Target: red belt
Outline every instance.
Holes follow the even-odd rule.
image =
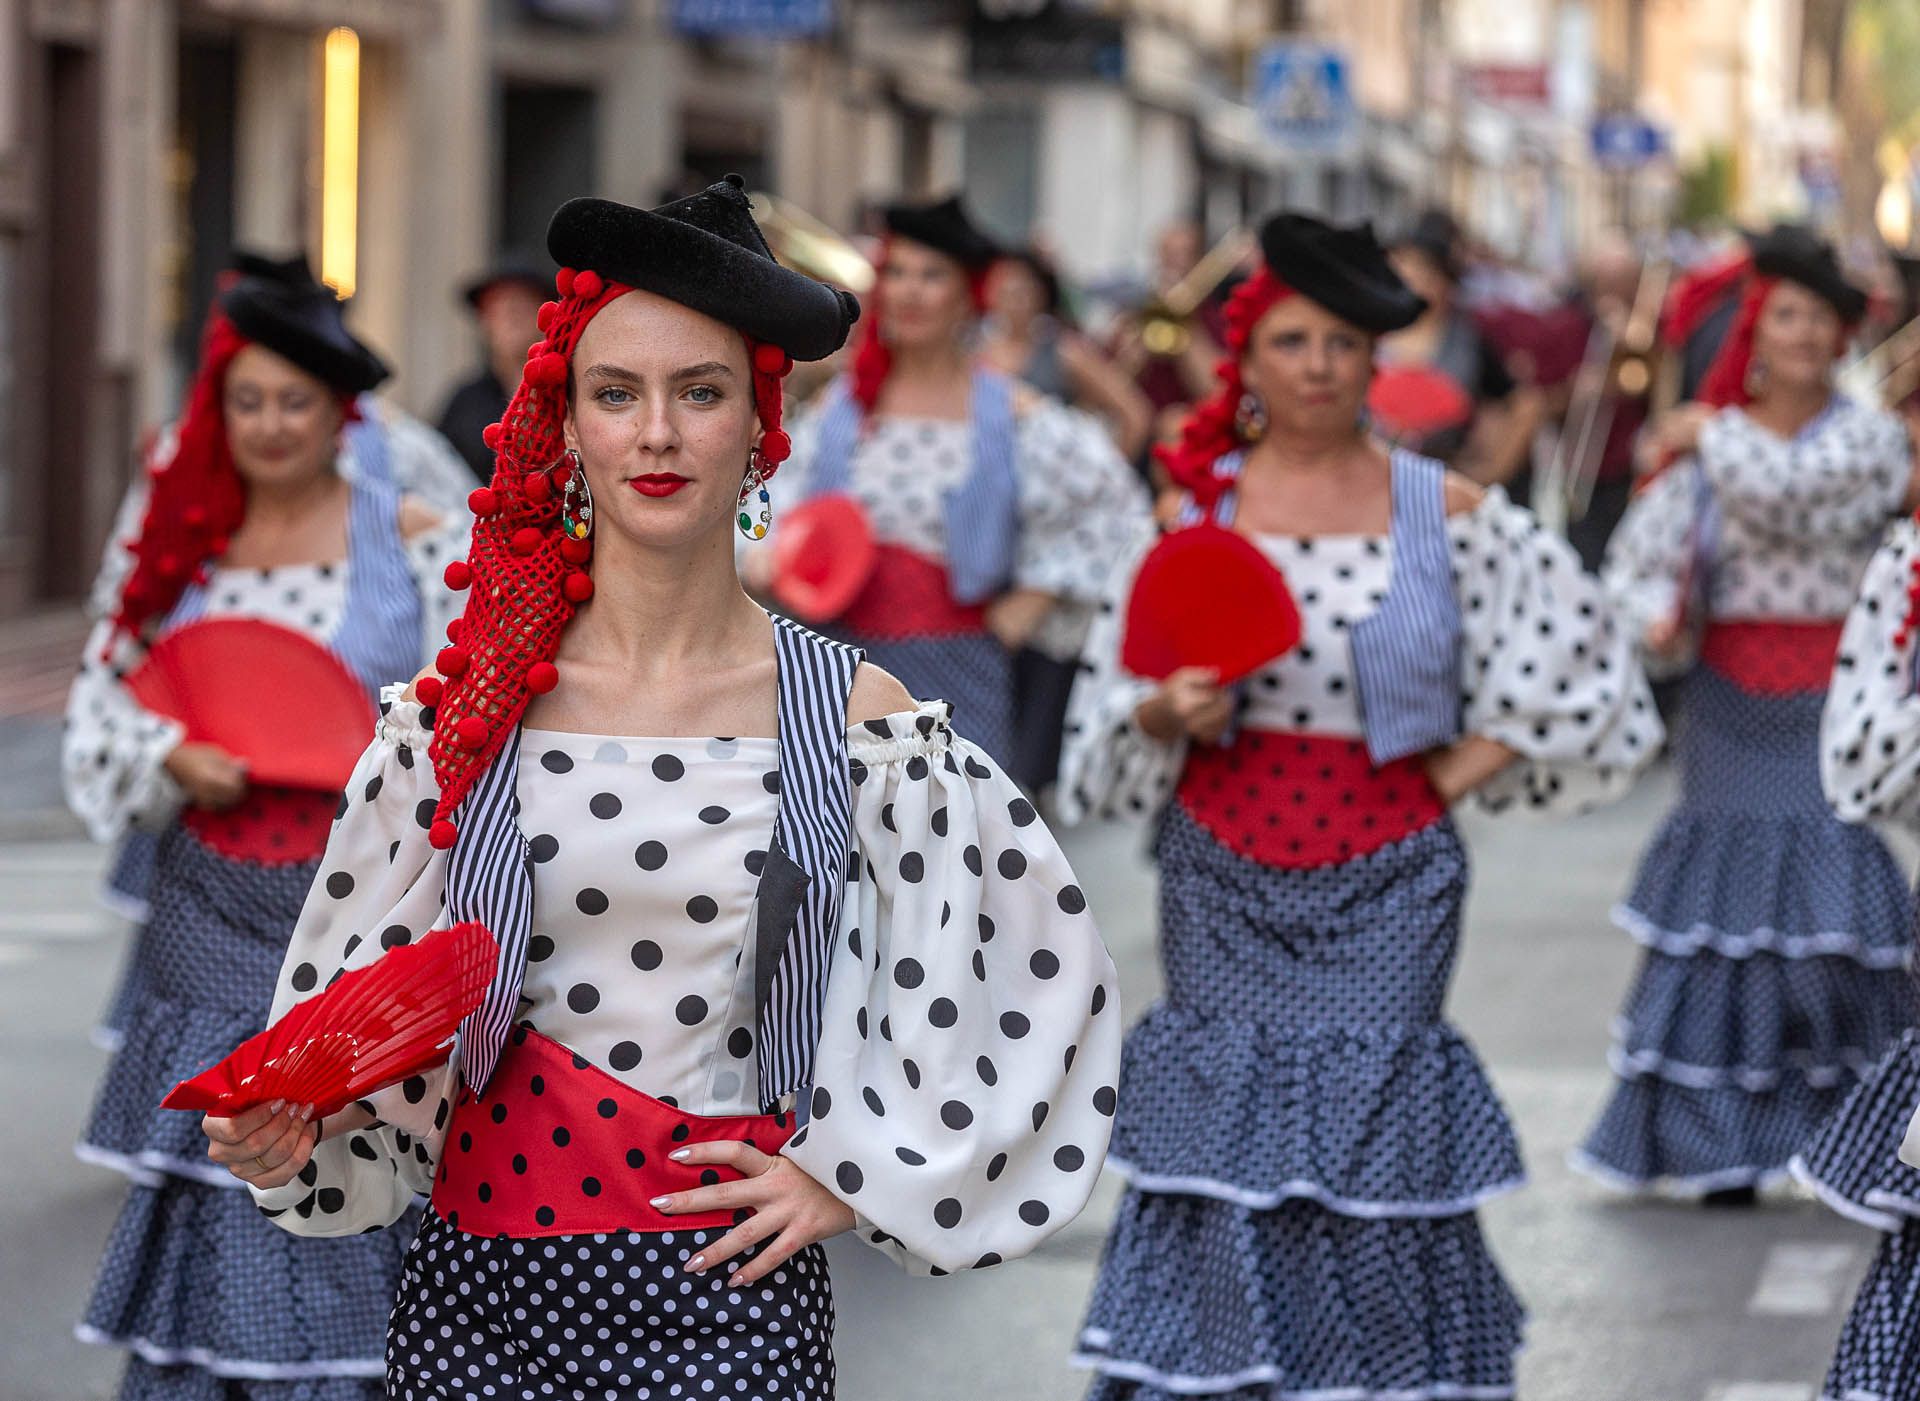
[[[1748,693],[1776,696],[1827,690],[1831,677],[1843,627],[1841,620],[1791,621],[1717,621],[1709,624],[1702,637],[1700,661]]]
[[[952,598],[949,574],[945,563],[894,545],[881,544],[877,549],[875,564],[865,584],[839,622],[851,631],[878,640],[887,640],[981,634],[986,630],[984,606],[961,604]]]
[[[779,1152],[795,1129],[792,1115],[709,1117],[689,1114],[630,1087],[528,1026],[515,1028],[482,1097],[463,1089],[449,1122],[432,1199],[433,1208],[452,1227],[472,1235],[521,1237],[699,1229],[734,1225],[732,1212],[664,1215],[649,1205],[652,1198],[741,1177],[728,1167],[677,1164],[667,1155],[688,1143],[742,1139],[770,1155]]]
[[[263,865],[292,864],[316,859],[324,851],[333,819],[341,803],[341,793],[299,788],[254,786],[237,806],[220,812],[189,806],[180,821],[206,846],[222,856]]]
[[[1190,749],[1178,790],[1178,801],[1193,819],[1230,850],[1271,867],[1308,868],[1332,864],[1369,853],[1440,821],[1447,811],[1417,754],[1376,768],[1361,739],[1245,729],[1226,747],[1195,745]]]

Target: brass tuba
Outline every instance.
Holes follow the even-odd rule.
[[[877,276],[872,264],[853,243],[801,208],[765,190],[749,194],[758,223],[776,257],[785,265],[814,278],[863,296],[871,291]]]

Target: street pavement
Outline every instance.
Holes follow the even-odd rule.
[[[1633,946],[1605,918],[1671,789],[1658,773],[1622,805],[1573,821],[1463,818],[1477,874],[1452,1014],[1481,1050],[1519,1126],[1532,1181],[1484,1213],[1492,1244],[1532,1313],[1519,1390],[1523,1401],[1812,1401],[1840,1323],[1875,1236],[1792,1193],[1749,1212],[1623,1200],[1569,1173],[1563,1161],[1606,1094],[1606,1026],[1632,972]],[[102,1059],[86,1036],[124,949],[125,931],[93,901],[101,858],[69,835],[0,843],[0,1120],[13,1146],[0,1199],[0,1401],[91,1401],[112,1396],[118,1355],[74,1342],[70,1331],[121,1192],[116,1177],[70,1156]],[[910,1280],[856,1242],[833,1244],[842,1401],[1050,1401],[1078,1396],[1085,1382],[1066,1360],[1117,1190],[1109,1177],[1091,1209],[1030,1261],[945,1280]],[[1126,1005],[1137,1012],[1156,993],[1151,872],[1136,832],[1112,828],[1068,834],[1068,845],[1120,967]]]

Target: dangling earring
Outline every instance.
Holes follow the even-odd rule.
[[[1234,416],[1234,424],[1237,435],[1243,442],[1256,443],[1263,438],[1268,426],[1268,417],[1263,401],[1250,390],[1243,392],[1237,404]]]
[[[749,466],[739,495],[737,525],[744,538],[757,541],[766,537],[771,524],[771,501],[765,482],[770,473],[769,467],[757,446],[750,455]],[[750,507],[749,498],[757,495],[757,501]]]
[[[1768,378],[1768,369],[1764,361],[1756,357],[1750,363],[1744,381],[1744,391],[1749,399],[1755,398],[1764,392]]]
[[[571,469],[563,489],[562,508],[563,533],[570,539],[587,540],[593,530],[594,506],[590,488],[578,452],[570,449],[565,453]]]

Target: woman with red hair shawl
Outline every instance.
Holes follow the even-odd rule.
[[[1750,1204],[1914,1016],[1907,978],[1912,900],[1900,870],[1876,832],[1837,820],[1820,791],[1818,727],[1846,612],[1883,531],[1910,496],[1914,459],[1899,420],[1836,394],[1832,372],[1867,301],[1844,277],[1830,249],[1803,228],[1781,227],[1756,240],[1737,315],[1703,385],[1692,450],[1637,495],[1614,538],[1603,576],[1624,621],[1651,661],[1686,671],[1675,748],[1680,797],[1650,842],[1616,920],[1645,950],[1615,1028],[1615,1090],[1574,1162],[1604,1181],[1630,1189],[1671,1188],[1722,1205]]]
[[[391,1239],[417,1193],[430,1196],[392,1311],[386,1376],[393,1401],[574,1395],[633,1401],[679,1395],[825,1401],[834,1394],[832,1293],[821,1242],[846,1230],[920,1274],[985,1268],[1028,1251],[1075,1216],[1091,1192],[1107,1142],[1120,1035],[1113,969],[1058,844],[1001,769],[952,729],[944,702],[918,702],[855,650],[768,615],[741,589],[732,538],[756,525],[760,489],[788,455],[780,388],[793,364],[840,348],[858,303],[774,261],[737,176],[655,210],[577,199],[555,213],[547,244],[561,270],[514,400],[488,436],[497,456],[492,484],[477,491],[466,610],[432,671],[395,699],[355,776],[273,998],[280,1014],[315,987],[433,929],[477,920],[500,945],[492,983],[445,1061],[318,1122],[283,1105],[204,1122],[212,1152],[294,1236]]]
[[[77,1153],[130,1179],[79,1335],[130,1351],[122,1400],[361,1401],[378,1395],[384,1309],[366,1296],[398,1278],[402,1252],[374,1238],[295,1247],[260,1218],[249,1197],[208,1163],[189,1119],[158,1108],[162,1095],[263,1027],[278,966],[317,867],[340,793],[255,782],[244,760],[140,704],[123,680],[160,640],[200,622],[247,618],[320,643],[372,702],[382,685],[415,671],[449,613],[438,577],[460,544],[438,517],[355,454],[361,397],[386,377],[386,366],[347,332],[337,298],[310,277],[303,259],[243,258],[209,318],[197,373],[178,422],[163,435],[111,541],[94,597],[100,614],[71,694],[62,756],[69,803],[99,841],[130,838],[152,856],[143,917],[109,1024],[119,1037]],[[256,1308],[259,1295],[298,1288],[309,1305],[295,1328]],[[234,707],[275,707],[274,677],[264,665],[256,682],[225,697]]]
[[[1179,1397],[1508,1397],[1523,1312],[1481,1237],[1476,1208],[1523,1177],[1512,1129],[1472,1049],[1443,1016],[1468,873],[1448,805],[1472,791],[1491,808],[1567,809],[1620,792],[1659,745],[1660,728],[1628,646],[1568,546],[1503,497],[1370,436],[1364,417],[1377,337],[1411,321],[1421,308],[1370,232],[1283,213],[1261,229],[1264,265],[1231,297],[1219,393],[1197,406],[1167,464],[1186,496],[1180,529],[1211,520],[1243,532],[1284,575],[1303,620],[1301,643],[1231,688],[1196,666],[1154,682],[1126,669],[1122,636],[1138,560],[1123,560],[1090,641],[1071,705],[1060,795],[1066,814],[1156,817],[1165,995],[1128,1034],[1111,1164],[1127,1181],[1075,1359],[1096,1372],[1091,1401],[1166,1401]]]
[[[849,608],[823,624],[834,636],[861,646],[917,695],[944,695],[980,744],[1034,787],[1045,779],[1045,746],[1022,745],[1015,737],[1014,653],[1029,644],[1055,656],[1076,652],[1110,561],[1150,528],[1144,490],[1096,420],[1040,395],[981,361],[973,339],[984,300],[984,280],[1000,252],[952,196],[939,202],[889,206],[876,295],[851,367],[796,427],[794,460],[776,492],[776,507],[827,494],[851,496],[866,516],[879,547],[876,564]]]

